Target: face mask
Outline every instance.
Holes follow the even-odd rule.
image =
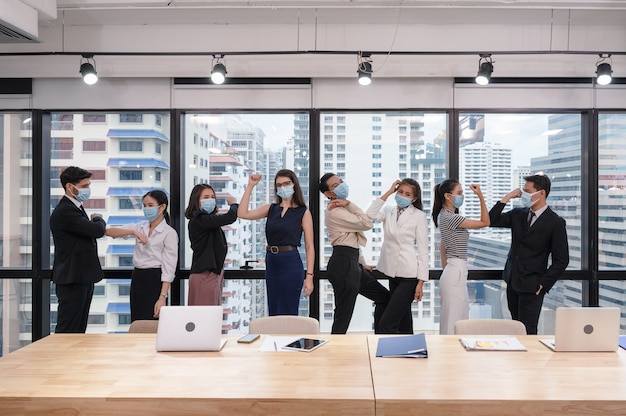
[[[202,199],[200,202],[200,208],[205,211],[209,213],[211,213],[215,210],[216,206],[216,199],[212,198],[207,198],[209,199]]]
[[[151,222],[155,220],[159,215],[158,208],[158,206],[154,207],[144,207],[143,209],[144,215],[149,222]]]
[[[455,208],[459,208],[463,205],[464,199],[464,195],[455,195],[454,199],[453,204]]]
[[[276,192],[279,197],[283,199],[288,199],[293,195],[295,191],[293,186],[285,186],[278,188],[277,192]]]
[[[412,203],[412,199],[396,194],[395,196],[395,200],[397,204],[400,208],[406,208]]]
[[[521,200],[522,203],[524,207],[529,208],[537,202],[539,200],[532,201],[532,196],[533,196],[541,191],[533,192],[535,193],[530,193],[522,191]]]
[[[89,188],[78,188],[74,185],[72,183],[72,186],[78,190],[78,194],[74,196],[80,203],[82,203],[89,199],[91,191]]]
[[[333,192],[334,192],[337,199],[347,199],[347,198],[349,194],[349,189],[348,185],[344,182],[342,182],[335,188]]]

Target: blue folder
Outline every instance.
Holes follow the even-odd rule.
[[[620,335],[619,338],[619,346],[624,349],[626,349],[626,335]]]
[[[401,357],[424,358],[428,357],[425,335],[424,333],[419,333],[421,334],[379,338],[376,354],[377,357]]]

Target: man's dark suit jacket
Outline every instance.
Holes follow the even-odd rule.
[[[516,208],[502,214],[505,204],[498,201],[490,211],[491,227],[511,228],[512,237],[511,245],[503,273],[503,278],[517,293],[535,293],[541,284],[545,293],[551,289],[566,268],[569,262],[569,251],[566,230],[566,221],[548,207],[536,220],[534,224],[529,228],[527,222],[529,208]],[[548,260],[550,253],[552,257],[551,264],[548,268]]]
[[[50,217],[50,227],[54,240],[55,250],[52,279],[56,284],[93,283],[102,280],[103,274],[98,255],[96,239],[105,235],[106,223],[102,217],[96,217],[92,220],[65,195],[60,201]]]

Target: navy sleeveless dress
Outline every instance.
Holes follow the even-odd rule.
[[[266,267],[265,276],[269,315],[298,315],[299,302],[305,276],[304,266],[298,250],[290,250],[274,254],[270,252],[266,252]],[[279,204],[270,204],[266,225],[266,238],[268,246],[300,246],[303,232],[302,220],[307,207],[289,208],[281,218],[282,208]]]

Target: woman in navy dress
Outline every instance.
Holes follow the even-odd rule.
[[[313,282],[314,250],[312,215],[306,206],[299,182],[294,172],[287,169],[283,169],[277,172],[274,181],[276,196],[276,203],[269,204],[250,210],[249,205],[252,190],[261,180],[261,174],[254,174],[249,177],[248,185],[241,200],[237,213],[239,218],[254,220],[267,217],[266,226],[266,237],[267,243],[265,276],[269,315],[298,315],[300,295],[303,290],[305,296],[309,296],[314,288]],[[298,249],[301,243],[303,233],[304,237],[307,265],[305,270]]]

